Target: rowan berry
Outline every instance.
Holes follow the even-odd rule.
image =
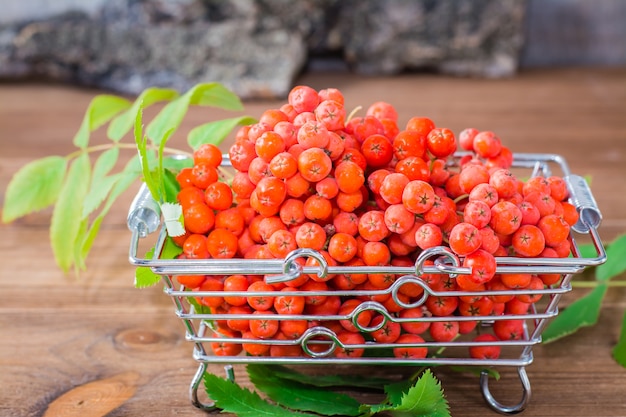
[[[249,282],[246,276],[242,275],[232,275],[225,278],[223,282],[224,298],[225,302],[232,306],[243,306],[247,304],[246,296],[234,296],[226,295],[226,293],[231,292],[245,292],[248,288]],[[233,329],[236,330],[242,330],[240,329]]]
[[[318,91],[318,95],[320,99],[320,101],[331,100],[335,101],[343,106],[345,100],[343,94],[339,89],[335,88],[326,88]]]
[[[205,234],[213,228],[214,224],[215,216],[212,209],[203,202],[193,204],[186,208],[183,208],[183,218],[185,227],[190,233],[197,234]]]
[[[406,125],[406,130],[416,131],[425,137],[435,128],[434,122],[430,119],[426,117],[422,117],[414,116],[409,119]]]
[[[497,234],[504,235],[511,235],[520,227],[522,218],[521,210],[513,203],[506,201],[500,201],[491,207],[491,219],[489,225]]]
[[[426,212],[434,205],[435,197],[434,191],[431,185],[424,181],[418,180],[413,180],[406,185],[403,191],[402,198],[402,202],[409,211],[416,214],[421,214]]]
[[[225,229],[213,229],[207,237],[207,248],[210,254],[214,258],[232,258],[236,255],[238,248],[238,239],[233,233]]]
[[[347,124],[346,122],[345,130],[355,138],[360,145],[370,136],[378,134],[379,135],[384,135],[384,127],[380,121],[375,117],[367,115],[363,117],[353,117]]]
[[[478,249],[466,256],[463,262],[463,266],[471,268],[471,274],[469,276],[474,283],[479,284],[485,283],[492,279],[496,272],[497,264],[494,256],[490,253],[482,249]]]
[[[496,157],[500,153],[502,145],[500,139],[494,132],[488,131],[482,131],[475,135],[472,144],[472,150],[479,156],[483,158],[489,158]]]
[[[538,227],[528,224],[530,225],[521,225],[513,235],[512,238],[512,245],[516,253],[517,254],[524,257],[536,257],[545,249],[545,240],[543,232]]]
[[[338,262],[344,263],[350,261],[356,255],[357,249],[357,244],[356,240],[352,235],[345,233],[335,233],[330,239],[328,245],[328,253]]]
[[[402,160],[408,157],[415,156],[413,157],[425,158],[426,154],[426,136],[419,133],[419,132],[411,130],[403,130],[398,133],[393,140],[392,144],[394,155],[398,160]]]
[[[366,111],[366,115],[375,117],[380,120],[385,119],[390,119],[396,121],[398,120],[398,114],[395,108],[392,104],[382,101],[378,101],[371,104]]]
[[[469,356],[475,359],[491,360],[499,358],[501,353],[501,348],[499,345],[489,344],[487,345],[477,345],[469,347]],[[477,336],[473,339],[473,342],[487,343],[499,341],[497,337],[489,333],[484,333]]]
[[[311,222],[306,222],[299,227],[296,234],[296,242],[299,248],[310,248],[316,250],[321,250],[326,242],[326,233],[321,225]]]
[[[417,360],[425,358],[428,354],[428,348],[425,346],[412,346],[425,343],[423,338],[416,334],[407,333],[401,335],[396,341],[396,346],[393,350],[393,353],[396,358],[411,360]]]
[[[402,202],[402,198],[403,192],[406,186],[410,181],[408,177],[401,173],[396,172],[388,174],[384,177],[379,189],[378,192],[383,199],[390,204],[398,204]]]
[[[294,109],[297,113],[308,112],[312,112],[316,108],[319,103],[319,95],[317,91],[310,87],[302,85],[292,87],[288,95],[288,103],[292,105]]]
[[[322,149],[316,148],[310,148],[303,151],[298,157],[298,170],[305,180],[312,182],[317,182],[328,176],[332,169],[332,161]]]
[[[457,254],[461,256],[467,255],[479,249],[482,243],[480,234],[477,227],[469,223],[461,222],[454,226],[451,231],[448,239],[450,248]]]
[[[365,182],[364,170],[356,163],[349,161],[344,161],[336,165],[334,174],[339,190],[348,194],[357,192]]]
[[[553,214],[542,217],[537,224],[537,226],[544,236],[546,246],[555,247],[566,240],[568,238],[570,231],[570,226],[563,218]]]
[[[343,104],[331,99],[328,99],[320,102],[314,111],[317,120],[321,122],[328,130],[338,130],[344,128],[344,121],[346,117],[346,111]]]
[[[462,169],[459,175],[458,182],[459,180],[459,186],[463,193],[468,194],[479,184],[485,183],[489,183],[490,175],[488,169],[484,165],[478,164],[466,164]]]
[[[420,226],[417,230],[415,234],[415,241],[418,247],[423,250],[434,247],[439,246],[443,243],[443,234],[441,230],[438,226],[431,223],[427,223]]]
[[[360,236],[369,241],[379,242],[388,236],[390,232],[385,223],[385,218],[384,211],[378,210],[372,210],[365,213],[360,217],[358,226],[359,234]]]
[[[207,186],[205,192],[205,202],[211,209],[216,210],[225,210],[231,207],[233,200],[232,190],[230,186],[223,182],[217,181]]]
[[[409,156],[397,162],[395,169],[396,173],[401,173],[407,176],[411,181],[415,180],[419,180],[429,182],[430,180],[431,173],[427,163],[421,157],[415,156]]]
[[[378,168],[386,166],[390,163],[393,157],[393,148],[389,139],[383,134],[373,134],[364,139],[361,145],[361,151],[365,158],[369,167]]]
[[[394,343],[400,336],[402,329],[400,323],[388,320],[382,315],[377,315],[371,320],[370,327],[375,328],[381,326],[376,330],[371,332],[370,334],[374,340],[378,343]]]
[[[434,341],[439,342],[449,342],[453,340],[458,336],[459,332],[459,325],[458,321],[436,321],[431,323],[429,330],[430,334]]]
[[[473,151],[473,143],[475,136],[480,132],[474,128],[466,128],[459,133],[458,138],[459,144],[462,149],[468,151]]]

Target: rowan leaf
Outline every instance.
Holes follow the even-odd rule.
[[[107,132],[108,137],[114,141],[118,141],[128,133],[132,129],[137,113],[146,108],[158,102],[170,101],[179,96],[179,92],[173,89],[151,87],[145,90],[138,96],[129,109],[118,115],[113,119],[109,125]]]
[[[180,190],[180,185],[178,182],[174,173],[168,169],[164,169],[163,176],[164,198],[166,202],[177,202],[177,195]]]
[[[135,121],[134,135],[141,165],[141,170],[143,177],[143,179],[155,201],[161,203],[159,182],[154,176],[152,166],[149,155],[154,153],[148,151],[147,142],[147,137],[143,135],[142,122],[142,112],[138,111]]]
[[[444,396],[440,383],[428,368],[418,380],[414,386],[409,389],[409,391],[402,396],[400,404],[394,406],[390,411],[396,416],[427,417],[449,417],[450,415],[448,403]]]
[[[23,216],[43,209],[55,203],[61,190],[67,167],[67,159],[59,156],[49,156],[31,162],[25,165],[16,172],[7,187],[2,215],[2,221],[7,223]]]
[[[149,267],[140,266],[135,269],[135,275],[134,286],[139,289],[144,288],[150,287],[156,285],[161,279],[161,277],[153,272]]]
[[[413,385],[407,388],[405,384],[396,384],[385,389],[388,394],[386,403],[368,406],[362,406],[361,411],[367,415],[371,415],[382,412],[386,412],[390,413],[394,416],[405,417],[449,417],[450,415],[448,403],[439,382],[428,368]]]
[[[240,116],[242,117],[237,117],[210,122],[196,127],[191,130],[188,135],[187,141],[190,147],[195,150],[203,144],[210,143],[219,146],[222,142],[232,131],[237,126],[242,126],[252,124],[256,122],[256,119],[246,116]]]
[[[89,216],[104,200],[120,176],[116,175],[109,176],[107,175],[114,167],[117,162],[119,155],[119,148],[113,147],[100,154],[93,167],[92,177],[89,191],[85,199],[83,209],[83,217]]]
[[[621,366],[626,368],[626,311],[622,320],[622,326],[618,343],[613,347],[612,354],[614,358]]]
[[[355,399],[347,395],[334,392],[324,388],[308,385],[306,378],[299,382],[278,377],[269,367],[263,365],[249,364],[247,370],[250,380],[258,390],[268,395],[269,398],[278,404],[291,409],[302,411],[309,411],[324,415],[332,416],[333,415],[356,416],[360,414],[360,403]]]
[[[357,388],[378,389],[382,390],[385,384],[393,383],[388,379],[371,377],[365,378],[354,375],[327,374],[321,375],[304,375],[290,368],[280,365],[266,365],[276,376],[284,380],[301,381],[306,380],[306,384],[321,387],[350,387]]]
[[[592,326],[597,322],[604,296],[607,290],[607,284],[603,283],[594,288],[594,289],[565,308],[550,322],[542,334],[542,339],[544,343],[549,343],[574,333],[583,327]]]
[[[102,94],[97,96],[92,99],[85,113],[80,127],[73,140],[74,145],[82,149],[86,148],[89,142],[90,133],[106,123],[118,114],[131,106],[130,101],[118,96]]]
[[[150,267],[137,267],[135,273],[135,280],[134,284],[136,288],[144,288],[152,286],[156,284],[161,280],[161,276],[153,272]],[[182,251],[182,249],[174,243],[172,239],[168,237],[165,240],[159,258],[162,259],[175,259]],[[150,259],[154,258],[155,247],[152,247],[146,254],[146,259]]]
[[[138,154],[127,163],[122,172],[118,173],[119,177],[108,194],[105,201],[97,215],[89,227],[83,239],[82,246],[83,257],[87,257],[98,234],[102,222],[110,210],[121,194],[125,192],[131,185],[138,181],[141,170]]]
[[[204,378],[205,389],[207,394],[223,412],[235,414],[239,417],[285,417],[302,416],[311,415],[292,411],[271,403],[262,399],[257,393],[241,387],[235,383],[223,378],[218,377],[210,373],[205,373]]]
[[[606,281],[619,275],[626,271],[626,257],[623,256],[626,252],[626,234],[623,234],[607,245],[606,254],[607,252],[607,259],[605,263],[598,266],[595,273],[597,281]]]
[[[72,163],[61,189],[52,216],[50,228],[50,241],[57,264],[66,273],[74,262],[77,242],[80,230],[83,207],[83,202],[88,190],[91,173],[91,166],[88,154],[85,153],[76,158]]]
[[[210,106],[221,108],[227,110],[243,110],[242,104],[238,97],[219,83],[205,83],[194,86],[184,94],[171,101],[160,111],[150,123],[147,128],[147,135],[153,143],[157,144],[165,137],[165,133],[170,130],[175,131],[180,125],[190,105]]]

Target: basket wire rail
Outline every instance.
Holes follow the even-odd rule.
[[[219,411],[213,404],[199,399],[198,390],[209,364],[223,364],[228,378],[234,379],[233,365],[257,363],[289,365],[381,365],[426,366],[453,365],[480,367],[481,371],[479,382],[482,395],[490,408],[502,414],[516,414],[525,409],[531,398],[531,387],[526,369],[534,360],[532,348],[542,342],[541,335],[552,317],[558,316],[560,297],[572,290],[571,279],[588,267],[606,262],[606,253],[598,231],[602,216],[585,179],[571,173],[565,160],[557,154],[514,154],[513,168],[530,170],[530,176],[550,176],[556,165],[568,185],[570,200],[579,213],[579,222],[571,228],[570,237],[572,256],[568,258],[533,258],[497,257],[497,274],[527,273],[534,274],[561,274],[559,282],[543,289],[529,290],[435,291],[421,277],[425,274],[442,274],[451,278],[471,272],[449,248],[442,246],[421,251],[413,266],[330,266],[319,252],[304,248],[295,250],[283,259],[162,259],[158,258],[168,233],[162,225],[160,209],[143,185],[131,205],[127,221],[131,233],[129,262],[138,267],[148,267],[162,278],[165,293],[173,300],[176,315],[183,321],[186,339],[194,345],[193,358],[200,364],[189,386],[190,401],[194,406],[209,411]],[[236,319],[245,320],[251,317],[246,314],[197,312],[191,300],[200,297],[245,297],[251,295],[244,291],[198,291],[176,285],[175,277],[179,275],[261,275],[269,283],[287,283],[303,274],[316,274],[321,277],[331,274],[381,274],[393,274],[398,277],[389,288],[370,290],[282,291],[280,295],[358,297],[367,298],[349,314],[325,315],[296,315],[254,314],[257,319],[312,321],[316,323],[295,340],[226,338],[213,332],[216,321]],[[449,342],[426,341],[402,346],[429,348],[429,352],[445,352],[445,356],[436,354],[420,360],[397,358],[387,354],[398,344],[367,341],[362,344],[344,344],[332,329],[324,325],[331,321],[348,320],[364,335],[375,331],[390,322],[478,321],[480,326],[490,327],[496,320],[523,320],[523,336],[518,340],[480,342],[461,337]],[[428,297],[449,296],[503,296],[520,294],[541,295],[543,301],[532,305],[528,313],[481,316],[425,316],[418,318],[402,318],[391,312],[380,302],[371,301],[375,296],[390,296],[399,307],[407,309],[422,306]],[[517,370],[522,389],[521,401],[512,405],[505,405],[497,401],[490,392],[488,367],[510,366]],[[299,356],[265,357],[243,355],[221,356],[213,354],[210,347],[211,343],[251,343],[282,346],[300,346],[303,353]],[[472,359],[467,354],[468,347],[498,345],[503,353],[498,359]],[[150,259],[138,256],[140,240],[158,230],[154,257]],[[576,234],[587,236],[596,248],[596,257],[583,258],[574,239]],[[351,358],[338,358],[332,355],[336,348],[364,349],[367,355]],[[357,319],[366,311],[384,316],[377,326],[362,326]],[[404,285],[420,286],[423,294],[408,301],[398,296]],[[316,258],[318,266],[303,266],[297,260],[310,257]],[[254,292],[255,296],[275,296],[276,293]],[[225,154],[225,165],[230,164]]]

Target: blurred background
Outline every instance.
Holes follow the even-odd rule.
[[[0,80],[42,79],[56,80],[134,95],[152,85],[169,86],[184,90],[199,82],[216,81],[223,83],[244,99],[284,97],[300,74],[318,71],[348,72],[365,75],[391,75],[409,72],[438,73],[466,77],[495,78],[510,77],[527,69],[572,66],[626,66],[626,1],[617,0],[298,0],[3,0],[0,14]]]

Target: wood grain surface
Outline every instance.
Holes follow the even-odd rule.
[[[193,346],[184,340],[183,326],[174,315],[171,302],[158,287],[141,290],[133,288],[134,271],[126,259],[130,235],[124,219],[136,187],[121,197],[105,222],[88,263],[88,269],[79,279],[62,274],[55,265],[48,242],[49,209],[0,227],[0,416],[201,416],[206,414],[190,405],[187,388],[197,366],[191,356]],[[514,79],[492,80],[451,78],[421,73],[390,78],[371,78],[340,74],[309,74],[297,81],[317,88],[336,87],[343,91],[348,109],[382,99],[396,105],[401,123],[416,115],[424,115],[457,132],[466,127],[495,131],[513,151],[563,154],[574,173],[592,176],[592,189],[604,217],[600,232],[606,243],[626,230],[626,69],[564,69],[559,70],[524,72]],[[617,339],[626,304],[626,290],[611,287],[597,325],[556,343],[535,347],[535,361],[528,369],[533,394],[524,416],[626,416],[626,371],[615,363],[609,354]],[[66,155],[74,150],[71,142],[91,98],[100,92],[55,85],[27,84],[0,84],[0,190],[4,191],[12,174],[25,163],[47,155]],[[476,377],[440,368],[436,369],[455,417],[496,415],[485,406]],[[517,403],[522,391],[515,370],[503,368],[501,381],[491,381],[492,393],[503,403]],[[228,114],[207,108],[193,110],[170,145],[186,150],[185,133],[193,126]],[[373,375],[388,375],[389,369],[378,367],[356,367],[337,371]],[[244,113],[255,116],[280,102],[248,102]],[[565,297],[562,305],[567,305],[586,291],[577,288]],[[381,400],[369,394],[355,393],[363,401]],[[103,131],[94,134],[93,143],[105,142]],[[244,371],[236,367],[239,382],[247,384]],[[326,368],[306,367],[309,372],[327,372]],[[212,372],[220,372],[220,366],[209,366]]]

